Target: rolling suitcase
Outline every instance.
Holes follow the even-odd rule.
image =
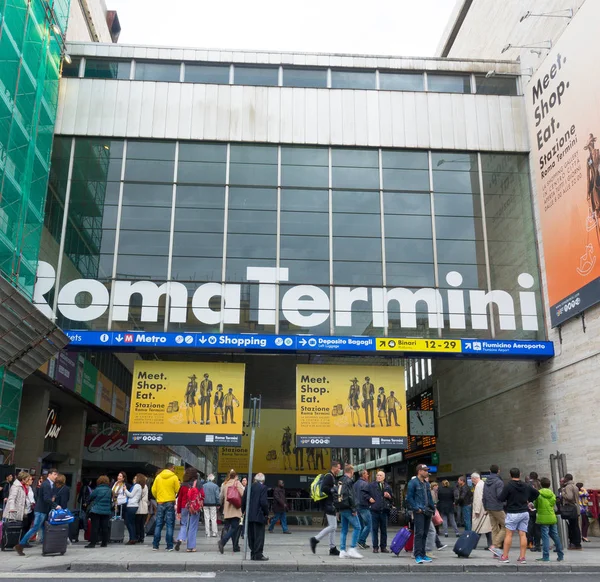
[[[149,537],[154,536],[155,531],[156,517],[155,515],[152,515],[145,526],[145,535]]]
[[[453,549],[454,553],[456,553],[458,557],[468,558],[473,550],[477,545],[480,539],[480,535],[474,531],[466,531],[458,538]]]
[[[390,549],[394,554],[399,555],[400,553],[405,547],[413,534],[409,528],[405,527],[401,528],[394,537],[392,542],[390,546]]]
[[[14,549],[14,546],[18,544],[22,536],[23,522],[13,520],[9,521],[0,522],[0,548],[2,551]]]
[[[110,520],[110,534],[109,541],[112,543],[123,543],[124,539],[124,533],[125,527],[124,520],[119,517],[116,517]]]
[[[44,536],[42,550],[42,555],[55,554],[65,555],[67,548],[69,533],[69,528],[70,524],[65,524],[53,525],[49,523],[45,523]]]
[[[80,519],[78,515],[76,515],[74,521],[69,524],[69,532],[68,536],[70,541],[73,543],[78,543],[79,541]]]
[[[91,539],[92,523],[91,519],[87,519],[87,522],[85,531],[84,536],[84,540],[89,542]]]

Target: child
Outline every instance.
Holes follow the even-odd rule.
[[[545,477],[541,479],[541,488],[538,496],[533,503],[537,511],[536,523],[541,526],[542,550],[542,557],[535,561],[550,562],[549,551],[549,538],[553,538],[558,556],[558,561],[563,561],[564,555],[562,545],[558,534],[557,523],[557,517],[554,509],[556,502],[556,497],[550,488],[550,480]]]

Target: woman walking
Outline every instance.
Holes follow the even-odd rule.
[[[438,495],[438,510],[443,520],[443,532],[445,537],[448,537],[448,521],[453,528],[456,536],[458,537],[459,533],[454,512],[454,493],[450,486],[449,480],[442,480],[442,486],[438,488],[437,497]]]
[[[175,545],[175,550],[179,551],[182,543],[186,543],[187,547],[187,552],[196,552],[196,539],[200,516],[200,511],[195,511],[191,506],[194,499],[204,499],[204,492],[202,487],[198,487],[198,471],[193,468],[188,468],[185,472],[183,477],[182,484],[179,490],[177,498],[177,517],[181,524]]]
[[[112,493],[108,476],[102,475],[97,480],[97,486],[91,494],[89,510],[92,528],[90,542],[85,548],[94,548],[100,539],[101,543],[101,547],[107,547],[110,534],[109,522],[112,511]]]
[[[244,488],[238,479],[236,471],[231,469],[226,480],[221,487],[220,499],[223,509],[225,526],[222,533],[222,537],[218,544],[218,549],[222,555],[226,544],[231,538],[234,552],[240,552],[238,533],[240,521],[242,516],[241,501],[244,492]],[[233,502],[231,501],[239,499],[239,505],[237,505],[238,501]]]
[[[138,473],[135,478],[136,484],[139,484],[142,490],[138,508],[135,515],[135,528],[136,536],[135,538],[138,543],[143,543],[145,535],[145,526],[149,511],[149,491],[147,485],[147,479],[145,475]]]
[[[127,545],[135,545],[138,540],[136,529],[136,517],[143,491],[142,486],[137,481],[137,474],[133,481],[134,485],[130,492],[126,489],[124,490],[127,500],[126,506],[124,509],[124,516],[125,524],[128,530],[129,538]]]
[[[18,539],[21,539],[29,529],[29,521],[28,514],[33,512],[33,508],[32,501],[33,497],[32,486],[33,479],[29,473],[25,471],[18,472],[16,480],[12,483],[4,509],[3,516],[4,520],[9,521],[22,522],[21,532]],[[27,544],[22,547],[32,547]]]

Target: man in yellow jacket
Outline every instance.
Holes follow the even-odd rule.
[[[180,486],[179,480],[177,476],[173,471],[174,467],[173,463],[168,463],[163,470],[156,477],[152,486],[152,493],[158,504],[156,516],[155,532],[153,542],[153,550],[158,552],[163,525],[166,524],[166,551],[173,551],[174,547],[175,503]]]

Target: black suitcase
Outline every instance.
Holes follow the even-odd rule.
[[[453,551],[460,557],[468,558],[477,545],[480,539],[480,535],[473,531],[465,531],[457,540],[454,547]]]
[[[156,516],[152,515],[145,526],[145,535],[150,537],[154,536],[155,530],[156,520]]]
[[[119,518],[113,518],[110,522],[110,537],[109,539],[111,543],[123,543],[124,539],[124,533],[125,527],[124,520]]]
[[[53,525],[47,522],[45,524],[44,536],[42,550],[42,555],[53,554],[65,555],[67,548],[69,533],[69,528],[70,524],[63,524]]]
[[[75,516],[74,521],[69,524],[69,531],[68,536],[69,540],[73,543],[79,543],[80,520],[79,516]]]
[[[21,521],[12,520],[10,521],[4,521],[2,525],[2,534],[0,544],[1,551],[14,549],[14,546],[18,544],[22,536],[23,522]]]

